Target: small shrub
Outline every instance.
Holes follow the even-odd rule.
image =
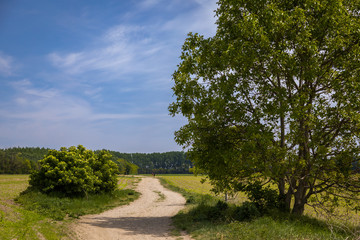
[[[233,218],[236,220],[241,221],[247,221],[261,216],[261,214],[257,207],[255,203],[246,201],[242,205],[237,207],[234,214]]]
[[[223,202],[219,200],[215,206],[209,208],[209,210],[207,214],[209,220],[215,221],[219,220],[223,220],[225,216],[226,212],[226,211],[228,208],[228,207],[227,203]]]
[[[265,187],[258,181],[255,182],[240,186],[240,190],[246,192],[246,195],[247,193],[249,199],[253,202],[258,210],[262,213],[264,213],[270,209],[277,208],[279,208],[279,195],[276,190],[270,189],[269,185]]]

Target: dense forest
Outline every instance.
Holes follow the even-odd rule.
[[[164,173],[172,173],[176,174],[183,173],[189,173],[189,170],[192,166],[191,161],[186,158],[186,154],[183,152],[148,153],[122,153],[114,151],[108,151],[113,155],[112,160],[118,165],[120,174],[134,174],[138,173],[142,174],[157,173],[155,174]],[[31,170],[37,168],[37,162],[42,159],[47,154],[49,149],[36,147],[13,147],[15,148],[0,149],[0,174],[21,174],[30,173]]]
[[[25,174],[30,173],[31,170],[37,168],[37,161],[43,158],[47,153],[49,149],[42,148],[36,147],[38,148],[26,148],[14,147],[16,148],[0,149],[0,174]]]

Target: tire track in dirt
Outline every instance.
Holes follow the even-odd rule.
[[[171,217],[183,208],[185,204],[185,199],[181,194],[173,192],[163,187],[160,183],[158,179],[149,177],[143,177],[135,190],[141,193],[141,197],[128,205],[118,207],[114,209],[106,211],[100,214],[83,216],[74,226],[74,230],[78,238],[84,240],[99,240],[103,239],[110,240],[132,240],[139,239],[143,240],[160,239],[181,239],[180,237],[174,237],[170,236],[171,226]],[[183,240],[192,239],[188,236],[182,236]]]

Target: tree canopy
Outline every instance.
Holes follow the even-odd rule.
[[[189,156],[197,168],[207,173],[216,188],[222,191],[234,191],[244,189],[244,185],[252,184],[259,181],[263,183],[269,182],[277,185],[280,203],[283,209],[299,214],[303,213],[305,204],[311,204],[314,196],[321,194],[321,199],[336,202],[338,198],[355,199],[360,189],[360,180],[354,169],[359,159],[360,99],[360,0],[354,0],[235,0],[219,0],[216,12],[217,19],[217,31],[214,37],[207,38],[197,33],[190,33],[182,48],[181,62],[173,75],[174,82],[173,91],[176,99],[169,107],[169,111],[174,116],[181,113],[189,122],[175,133],[176,142],[189,149]]]

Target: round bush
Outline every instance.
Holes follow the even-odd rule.
[[[116,164],[111,161],[111,155],[105,151],[101,151],[98,155],[80,145],[77,147],[61,148],[60,151],[54,150],[50,150],[47,155],[43,159],[39,161],[40,169],[31,173],[30,178],[30,185],[45,193],[53,193],[51,192],[61,193],[67,196],[84,196],[90,193],[109,192],[115,190],[117,185],[117,176],[118,169]]]

